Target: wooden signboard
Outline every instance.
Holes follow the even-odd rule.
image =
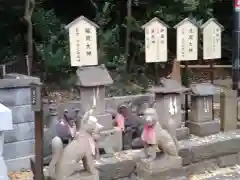
[[[75,66],[79,67],[82,66],[87,66],[98,65],[98,58],[97,37],[97,31],[98,25],[97,25],[83,16],[81,16],[72,22],[68,25],[66,27],[69,31],[70,54],[71,62],[71,66]]]
[[[185,19],[173,27],[177,29],[177,61],[184,61],[197,60],[198,58],[198,27],[189,19],[187,18]]]
[[[201,28],[203,33],[203,57],[205,60],[212,59],[220,59],[221,57],[222,52],[221,49],[221,37],[223,28],[224,27],[215,20],[217,19],[212,18],[203,24]]]
[[[141,27],[145,30],[145,62],[147,63],[162,62],[166,62],[168,58],[167,53],[168,55],[167,44],[167,30],[168,26],[163,22],[157,18],[156,17]]]

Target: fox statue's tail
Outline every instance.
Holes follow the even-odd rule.
[[[60,138],[56,136],[56,137],[52,139],[52,144],[51,142],[52,148],[52,159],[49,165],[49,171],[48,169],[49,175],[49,176],[51,179],[55,179],[56,177],[56,166],[57,162],[59,159],[62,153],[63,149],[63,143],[61,139],[62,138]]]

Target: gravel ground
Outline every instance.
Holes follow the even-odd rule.
[[[239,165],[235,165],[237,166],[222,168],[220,168],[216,170],[212,171],[205,172],[204,174],[193,175],[189,177],[189,180],[240,180],[240,167]],[[29,171],[25,171],[27,172],[23,172],[9,173],[9,176],[11,180],[32,180],[32,173]]]

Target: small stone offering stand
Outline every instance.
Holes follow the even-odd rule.
[[[217,90],[215,86],[209,83],[201,83],[197,84],[194,84],[190,85],[191,89],[191,105],[190,109],[191,111],[190,115],[190,119],[187,124],[190,130],[190,133],[199,136],[206,136],[220,132],[220,123],[219,121],[214,119],[213,114],[213,97],[217,92]]]
[[[108,71],[104,65],[99,65],[97,66],[79,67],[76,72],[78,81],[77,82],[77,87],[79,88],[80,94],[80,99],[82,107],[84,111],[90,109],[92,105],[92,100],[95,96],[96,100],[96,108],[94,112],[94,114],[98,120],[100,124],[102,124],[106,130],[107,131],[113,131],[113,133],[107,138],[102,142],[98,145],[103,148],[106,144],[107,145],[112,146],[115,152],[122,150],[122,135],[120,131],[113,127],[112,115],[106,112],[105,111],[105,86],[110,85],[114,82],[113,81]],[[105,148],[105,151],[107,151]]]
[[[156,107],[157,112],[161,118],[165,118],[165,123],[170,118],[171,118],[176,122],[177,128],[177,136],[178,140],[180,140],[188,138],[189,134],[189,129],[187,128],[182,120],[181,101],[181,94],[182,94],[188,91],[189,89],[182,86],[181,85],[180,83],[175,80],[163,78],[161,78],[160,80],[160,84],[161,85],[150,88],[149,91],[155,93]]]
[[[0,113],[1,117],[0,134],[0,179],[3,180],[8,180],[8,172],[7,167],[4,160],[3,155],[4,136],[4,131],[11,130],[13,129],[12,116],[12,111],[4,105],[0,104]]]

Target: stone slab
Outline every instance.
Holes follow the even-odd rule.
[[[203,122],[197,122],[189,121],[187,122],[187,126],[189,129],[191,134],[193,134],[199,136],[206,136],[220,132],[220,122],[216,120],[211,120],[213,121]]]
[[[217,157],[218,165],[220,168],[221,168],[229,166],[232,166],[238,164],[238,154],[232,154],[230,155],[222,156],[218,158]]]
[[[27,123],[14,124],[12,130],[6,131],[4,132],[5,136],[4,141],[6,143],[10,143],[20,141],[27,140],[31,140],[35,138],[34,131],[34,122],[25,122]]]
[[[188,175],[196,174],[200,174],[205,172],[208,171],[214,170],[218,168],[218,163],[216,159],[212,159],[204,161],[203,161],[196,163],[194,163],[184,167]]]
[[[0,102],[6,106],[13,106],[30,105],[31,103],[31,99],[30,88],[14,88],[12,89],[0,89]]]
[[[236,131],[222,132],[205,137],[201,137],[193,136],[186,140],[181,141],[179,142],[180,146],[180,155],[183,159],[184,164],[194,163],[214,158],[231,154],[234,154],[240,152],[240,130],[234,130]]]
[[[161,180],[166,180],[175,179],[175,178],[183,176],[183,177],[186,176],[186,172],[184,168],[174,168],[167,170],[159,172],[152,172],[148,170],[139,168],[138,167],[137,172],[138,180],[159,180],[160,176],[161,178]]]
[[[81,180],[99,180],[99,172],[98,172],[94,175],[90,174],[86,172],[81,172]],[[48,172],[49,167],[47,166],[46,168],[45,166],[43,172],[44,176],[44,180],[52,180],[49,175]],[[75,180],[77,179],[73,179],[69,178],[66,180]]]
[[[162,156],[153,161],[149,161],[145,159],[141,159],[137,164],[137,169],[136,169],[138,177],[143,180],[155,180],[159,179],[160,176],[162,180],[166,180],[177,177],[186,175],[185,174],[185,170],[182,167],[182,158],[180,157],[176,157],[172,156],[162,155]]]
[[[153,161],[150,161],[146,159],[142,159],[138,162],[137,167],[144,169],[147,169],[153,172],[165,171],[166,170],[173,168],[180,168],[182,164],[182,158],[178,156],[179,157],[165,155],[161,155],[161,157],[156,157],[158,158]]]
[[[6,160],[20,158],[28,156],[32,156],[30,155],[34,154],[34,140],[24,140],[26,141],[21,141],[10,143],[8,143],[4,144],[3,155],[4,159]]]
[[[182,128],[177,128],[176,132],[177,136],[178,141],[179,140],[183,140],[189,138],[190,132],[189,133],[189,128],[187,127],[180,127]]]
[[[27,122],[33,122],[34,120],[34,112],[32,110],[31,105],[23,105],[21,106],[17,106],[9,107],[12,111],[13,120],[13,124],[15,124]]]
[[[30,158],[34,156],[32,154],[31,156],[27,156],[19,158],[11,159],[5,161],[8,169],[8,172],[14,172],[19,171],[17,172],[24,170],[29,170],[30,168]]]

